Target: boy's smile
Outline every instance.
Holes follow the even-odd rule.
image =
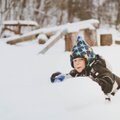
[[[77,58],[73,59],[73,65],[76,71],[80,73],[85,69],[86,64],[85,63],[85,59],[81,58]]]

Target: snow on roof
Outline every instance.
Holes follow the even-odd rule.
[[[3,25],[18,25],[19,24],[24,25],[37,26],[38,26],[38,23],[34,21],[26,20],[11,20],[9,21],[3,21]]]

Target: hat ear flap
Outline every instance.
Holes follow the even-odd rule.
[[[71,54],[70,57],[71,66],[74,68],[73,63],[73,56]]]

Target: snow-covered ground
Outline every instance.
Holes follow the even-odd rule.
[[[115,97],[112,97],[112,101],[108,103],[104,100],[104,96],[100,88],[97,84],[87,77],[83,78],[79,78],[69,79],[61,83],[57,83],[53,84],[50,81],[50,75],[54,72],[59,71],[65,73],[69,72],[72,69],[70,65],[69,56],[70,52],[64,52],[64,42],[60,41],[44,55],[38,53],[42,47],[35,42],[36,41],[32,42],[22,43],[15,46],[7,45],[4,41],[0,41],[0,84],[0,120],[107,120],[105,119],[112,120],[120,120],[119,110],[120,108],[120,92],[119,90]],[[119,52],[120,50],[120,46],[114,46],[108,47],[95,47],[93,48],[96,53],[100,53],[111,65],[113,72],[120,76],[120,56]]]

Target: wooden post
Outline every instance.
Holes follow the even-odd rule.
[[[103,34],[101,35],[100,36],[100,45],[104,46],[107,45],[109,46],[112,45],[112,41],[113,43],[112,38],[112,34]]]
[[[22,25],[19,24],[15,26],[17,27],[16,34],[20,35],[21,33],[22,35],[21,30]]]
[[[87,43],[91,46],[96,46],[97,44],[97,35],[96,30],[85,29],[84,32],[84,37]]]
[[[7,44],[14,45],[18,43],[25,42],[26,41],[30,41],[31,39],[31,41],[35,39],[36,37],[34,34],[33,36],[21,38],[17,38],[14,40],[10,40],[6,42]]]
[[[120,40],[115,40],[115,44],[120,45]]]
[[[65,51],[71,51],[76,42],[76,38],[78,33],[76,32],[72,33],[69,33],[65,35]]]

